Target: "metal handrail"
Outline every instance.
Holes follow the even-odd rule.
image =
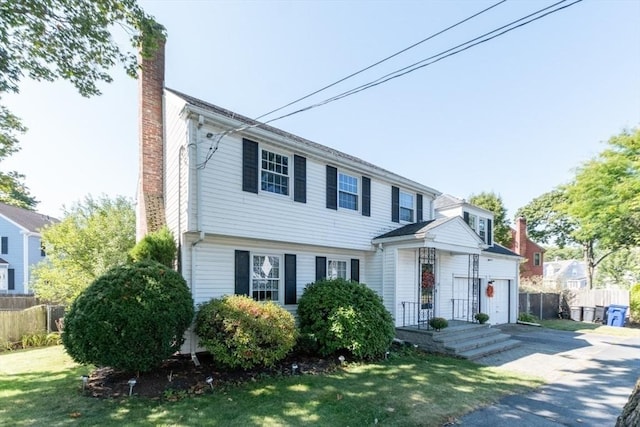
[[[432,304],[428,304],[432,307],[426,309],[424,304],[418,302],[404,301],[400,303],[402,310],[402,321],[403,327],[408,327],[408,326],[427,329],[427,330],[431,329],[429,322],[433,316]]]

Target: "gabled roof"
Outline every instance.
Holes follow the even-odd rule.
[[[374,238],[374,240],[379,239],[383,239],[393,237],[410,236],[426,232],[427,230],[427,226],[441,220],[432,220],[428,221],[424,221],[410,224],[400,227],[389,232],[383,234]]]
[[[188,95],[173,89],[165,88],[165,91],[169,92],[177,96],[190,105],[214,114],[235,120],[246,125],[264,130],[282,137],[315,151],[320,151],[329,158],[334,158],[349,162],[354,163],[367,170],[373,171],[380,175],[387,176],[391,181],[405,182],[415,187],[421,188],[425,193],[429,193],[438,196],[441,192],[432,188],[411,180],[356,157],[309,140],[257,121],[223,108]]]
[[[53,224],[58,222],[58,220],[49,216],[25,209],[9,205],[4,203],[0,203],[0,216],[4,217],[20,227],[24,230],[30,232],[37,233],[47,225]]]
[[[9,264],[7,261],[1,258],[0,259],[0,264]]]

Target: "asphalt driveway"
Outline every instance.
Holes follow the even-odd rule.
[[[520,347],[503,353],[479,359],[478,363],[501,367],[511,371],[544,378],[548,383],[526,395],[508,396],[493,405],[473,412],[458,420],[458,425],[499,427],[506,426],[613,426],[640,375],[640,337],[622,337],[593,334],[581,334],[520,325],[509,325],[500,328],[522,342]]]

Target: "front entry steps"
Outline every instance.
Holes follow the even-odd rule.
[[[493,328],[488,324],[481,324],[456,321],[449,321],[449,327],[438,331],[409,326],[396,328],[396,338],[413,344],[425,350],[473,360],[492,354],[512,349],[520,345],[520,341],[512,339],[510,335],[502,333],[498,328]]]

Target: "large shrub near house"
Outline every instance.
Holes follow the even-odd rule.
[[[147,371],[157,366],[179,349],[183,341],[183,336],[194,316],[193,301],[189,290],[181,275],[157,262],[146,261],[113,268],[93,282],[74,302],[66,315],[62,341],[68,353],[76,362],[107,366],[126,371]]]
[[[249,369],[255,366],[272,366],[277,362],[285,358],[295,345],[297,337],[297,331],[294,318],[288,311],[272,302],[260,303],[246,296],[235,295],[211,300],[199,306],[196,317],[195,330],[200,340],[200,344],[213,354],[214,360],[229,368]]]
[[[161,228],[154,232],[149,233],[142,238],[129,252],[129,259],[134,262],[149,260],[156,261],[172,269],[177,252],[177,247],[173,235],[166,225]]]
[[[395,335],[394,323],[390,314],[385,308],[380,297],[366,285],[341,279],[320,280],[307,286],[299,301],[298,312],[301,333],[316,338],[319,353],[325,356],[345,349],[358,358],[373,358],[383,355],[390,345]]]
[[[635,285],[631,288],[630,295],[630,316],[632,321],[635,322],[640,323],[640,283]]]

